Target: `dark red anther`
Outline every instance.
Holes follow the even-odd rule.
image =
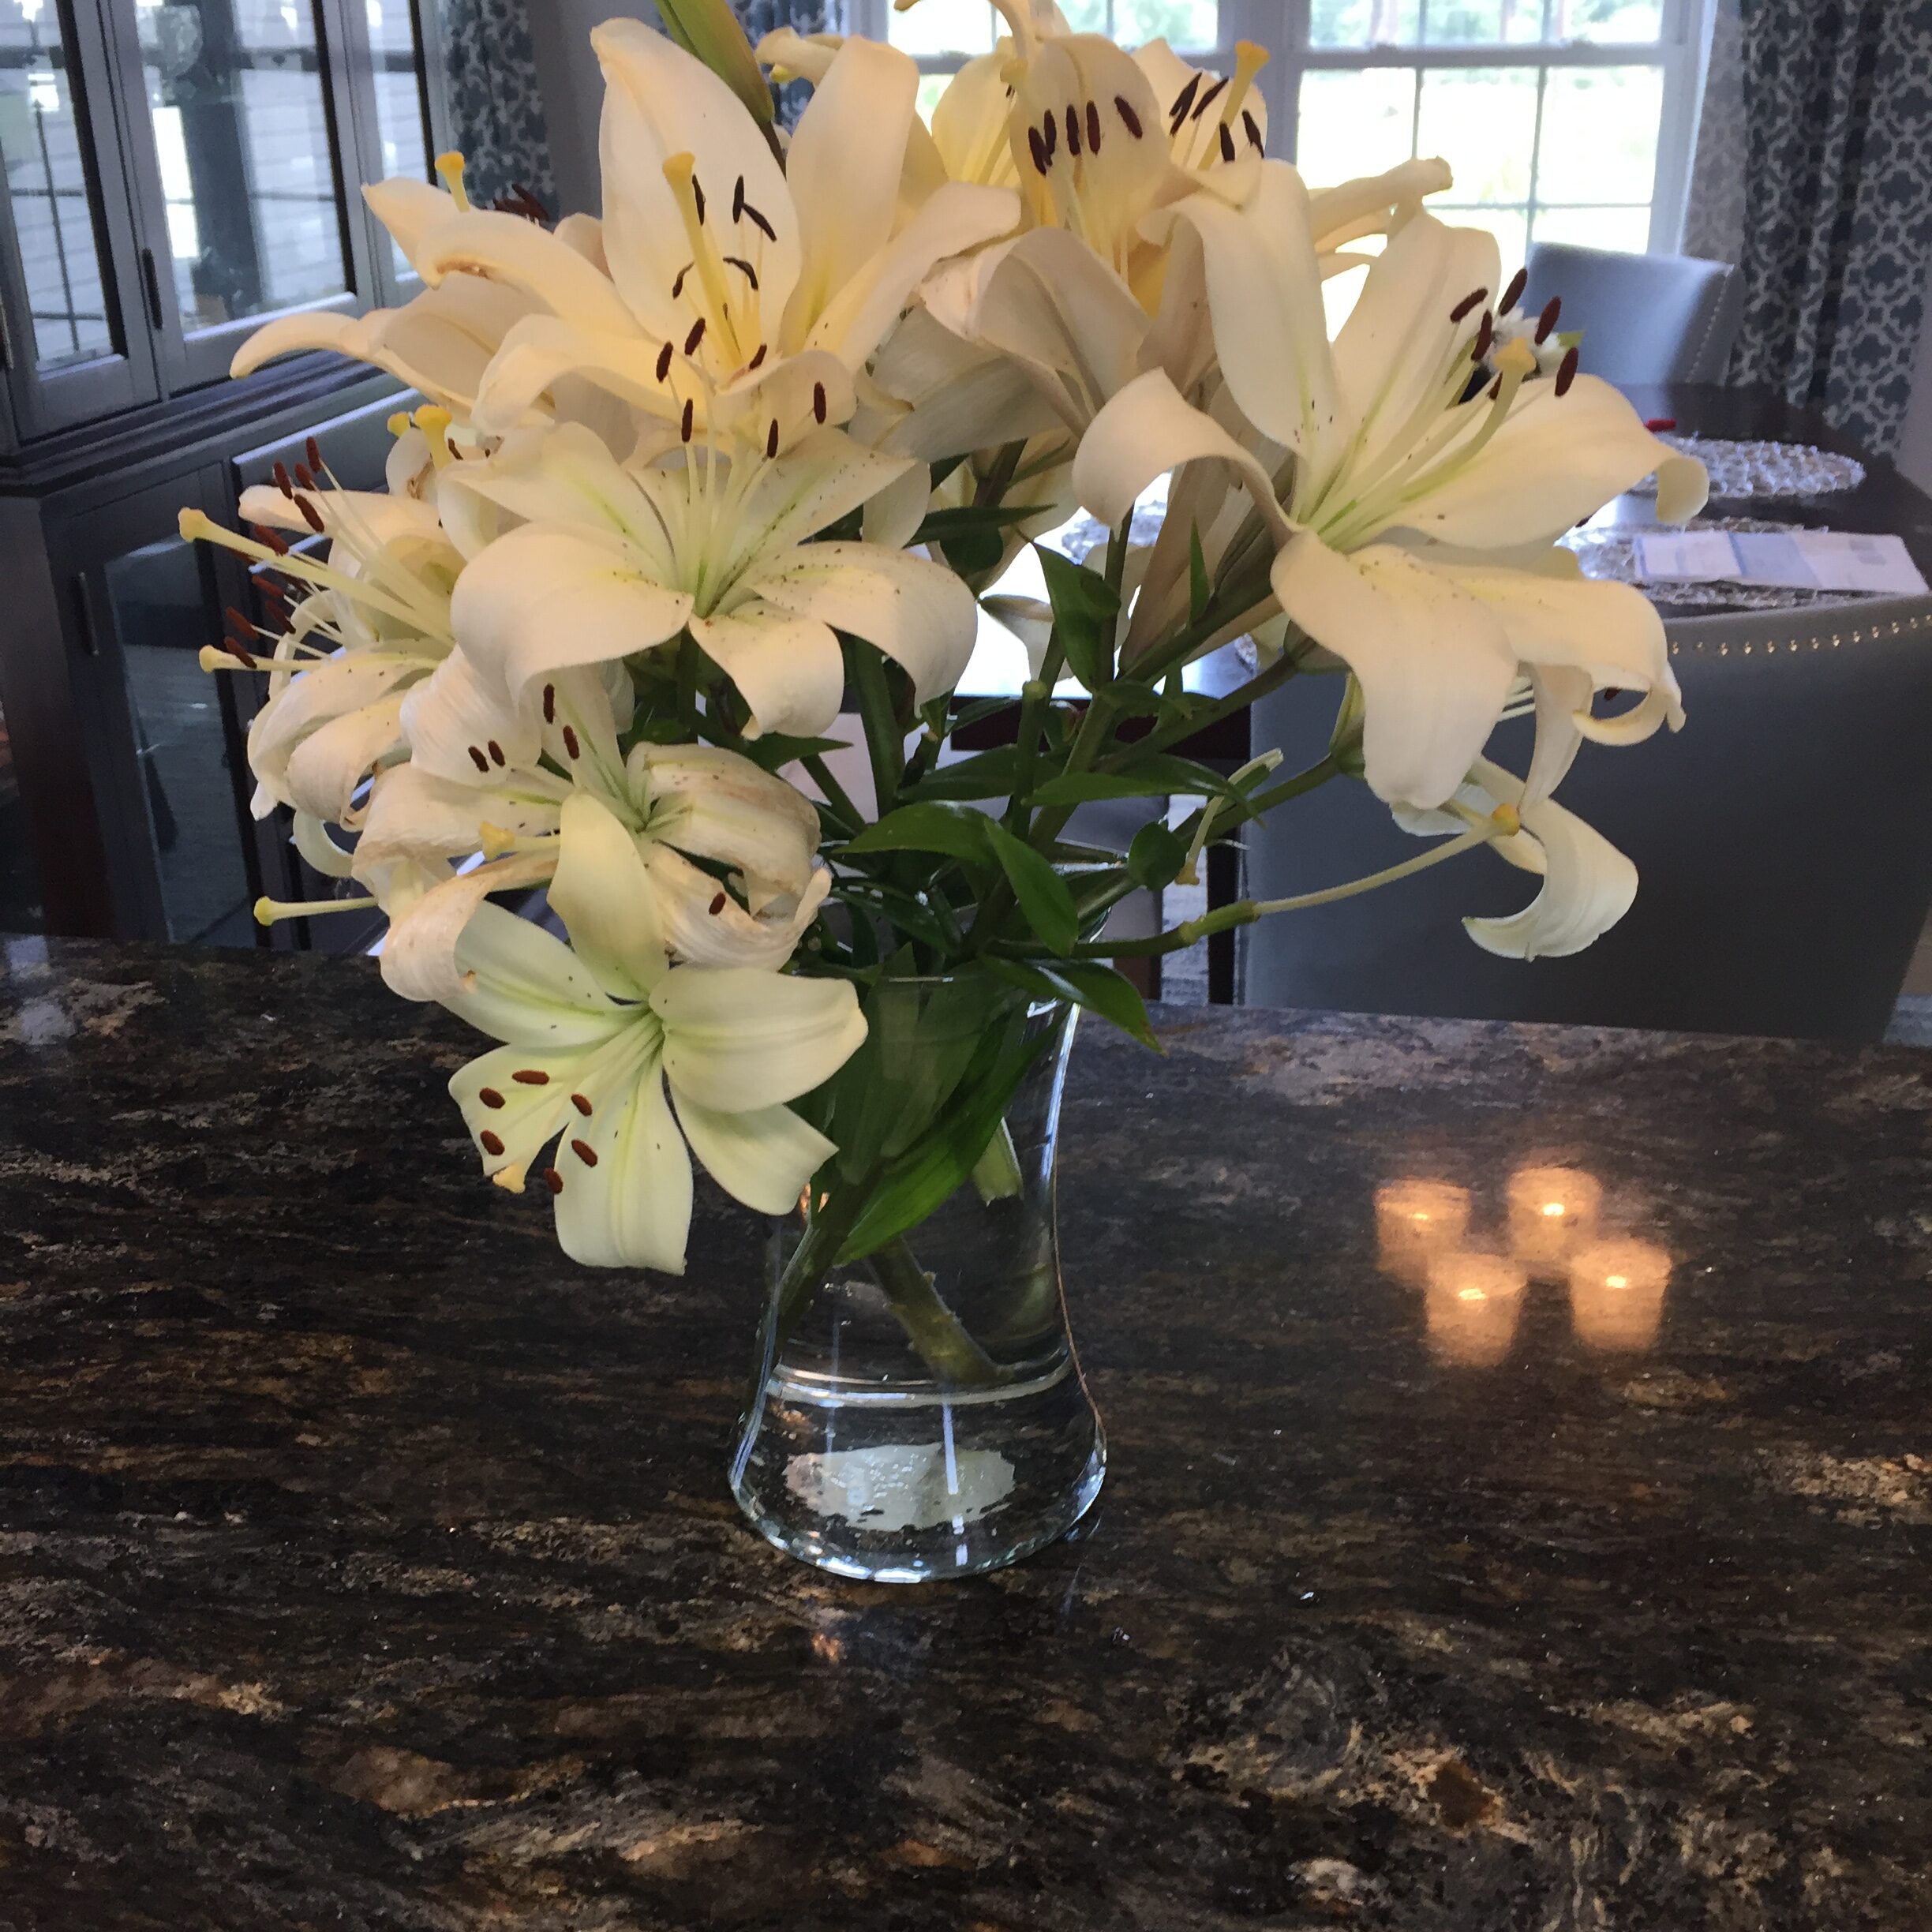
[[[1452,324],[1459,324],[1485,300],[1488,292],[1486,288],[1479,287],[1464,297],[1451,311],[1449,318]]]
[[[471,745],[466,747],[468,754],[479,772],[486,775],[489,769],[489,762],[480,747]]]
[[[1644,425],[1647,431],[1655,433],[1663,433],[1675,430],[1677,427],[1677,421],[1675,417],[1665,416],[1647,419]]]
[[[692,439],[695,417],[695,399],[687,399],[683,405],[680,429],[681,440],[687,444]]]
[[[313,532],[318,534],[324,534],[324,526],[320,515],[308,497],[299,495],[293,500],[304,521]]]
[[[567,724],[564,727],[562,734],[567,757],[574,761],[579,758],[581,752],[579,742],[573,728]]]
[[[1089,152],[1097,154],[1102,139],[1100,119],[1097,103],[1090,99],[1085,106],[1085,130]]]
[[[548,1085],[550,1076],[546,1071],[538,1069],[515,1069],[511,1076],[516,1083],[532,1086]]]
[[[1227,85],[1226,77],[1220,77],[1214,82],[1200,97],[1193,107],[1190,118],[1197,121],[1201,118],[1208,108]]]
[[[698,223],[702,226],[705,221],[706,199],[698,178],[694,171],[691,178],[695,209]]]
[[[767,460],[775,459],[778,449],[780,437],[780,426],[775,417],[769,425],[766,447]]]
[[[667,340],[661,346],[655,365],[656,380],[661,383],[665,380],[669,370],[674,352],[673,345]]]
[[[1561,301],[1559,297],[1552,296],[1541,313],[1534,337],[1535,343],[1540,346],[1555,330],[1560,315]]]
[[[263,635],[259,628],[233,605],[225,606],[225,616],[234,624],[245,638],[258,638]]]
[[[1065,122],[1067,144],[1070,157],[1078,158],[1082,151],[1081,130],[1077,110],[1073,103],[1069,103],[1065,110]]]
[[[266,526],[253,525],[252,528],[259,541],[278,556],[285,556],[290,553],[290,545],[279,533]]]
[[[1218,128],[1218,140],[1220,155],[1224,163],[1230,163],[1235,159],[1236,150],[1231,133],[1226,122],[1221,122]]]
[[[445,447],[449,455],[452,459],[459,461],[463,459],[463,453],[455,443],[452,437],[445,436]]]
[[[732,203],[732,219],[735,223],[742,218],[745,203],[745,182],[742,174],[736,180]]]
[[[824,384],[821,382],[814,382],[813,395],[813,411],[815,421],[822,425],[826,422],[828,413],[828,400]]]
[[[722,890],[719,890],[710,904],[709,911],[711,916],[715,916],[722,912],[728,903],[728,895]]]
[[[564,1188],[564,1178],[554,1166],[549,1166],[543,1170],[542,1176],[545,1183],[553,1196],[560,1194]]]
[[[683,353],[687,358],[694,355],[702,341],[706,329],[706,318],[701,315],[695,320],[687,334],[683,344]]]
[[[546,724],[554,723],[556,713],[556,689],[553,683],[546,683],[543,688],[542,702],[543,717]]]
[[[305,450],[309,468],[317,474],[322,474],[325,468],[317,440],[313,434],[305,438]]]
[[[486,748],[492,761],[500,768],[505,766],[507,761],[499,743],[492,739],[488,742]]]
[[[1044,117],[1042,130],[1046,157],[1050,163],[1054,158],[1058,147],[1058,118],[1050,110]]]
[[[677,273],[671,288],[671,297],[673,301],[680,298],[684,283],[693,264],[687,263]]]
[[[1499,310],[1500,314],[1507,316],[1514,311],[1526,289],[1528,278],[1526,268],[1519,268],[1507,286]]]
[[[1138,140],[1144,138],[1144,130],[1137,114],[1124,96],[1116,95],[1114,103],[1122,123],[1133,139]]]
[[[506,1104],[504,1097],[497,1089],[486,1087],[479,1090],[478,1097],[483,1104],[492,1109],[500,1109]]]
[[[294,477],[297,488],[311,492],[319,488],[315,474],[304,464],[299,462],[294,466]]]
[[[1476,338],[1473,354],[1473,360],[1480,363],[1486,358],[1494,342],[1494,318],[1491,313],[1485,310]]]
[[[598,1157],[595,1150],[582,1139],[572,1139],[570,1143],[571,1149],[585,1165],[593,1168],[597,1163]]]
[[[766,360],[769,345],[761,343],[747,365],[747,372],[757,370]]]
[[[478,1136],[481,1144],[486,1153],[494,1157],[502,1155],[505,1150],[505,1144],[500,1136],[492,1130],[486,1129],[481,1131]]]
[[[764,234],[767,239],[776,242],[776,232],[772,225],[754,205],[747,201],[743,205],[743,214]]]
[[[1251,147],[1258,153],[1264,153],[1264,140],[1256,119],[1249,110],[1243,107],[1241,118]]]
[[[223,642],[226,650],[246,668],[252,669],[258,668],[256,659],[238,641],[231,638],[224,637]]]
[[[1567,394],[1575,379],[1579,360],[1579,350],[1574,344],[1566,352],[1558,370],[1554,385],[1556,396],[1560,399]]]
[[[1172,129],[1176,131],[1186,117],[1199,88],[1201,75],[1197,72],[1192,75],[1177,97],[1169,112]]]
[[[727,255],[722,258],[726,264],[738,269],[746,279],[753,292],[758,292],[760,285],[757,274],[752,264],[741,257]]]
[[[279,459],[273,466],[273,478],[277,488],[285,497],[292,497],[294,492],[293,485],[286,466]]]
[[[590,1116],[593,1111],[592,1103],[581,1092],[573,1092],[571,1096],[572,1103],[581,1114],[586,1117]]]

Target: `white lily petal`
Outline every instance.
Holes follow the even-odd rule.
[[[1702,507],[1708,487],[1702,466],[1671,449],[1646,430],[1630,402],[1608,384],[1583,376],[1560,398],[1550,382],[1527,385],[1515,410],[1477,455],[1448,470],[1395,520],[1443,542],[1477,549],[1553,539],[1653,472],[1659,477],[1660,508],[1679,522]]]
[[[484,903],[475,909],[456,945],[459,987],[443,1003],[477,1028],[510,1045],[536,1050],[564,1050],[601,1043],[632,1022],[624,1009],[612,1004],[565,944],[543,929],[501,908]]]
[[[1011,92],[1003,71],[1010,56],[995,50],[965,62],[947,82],[930,116],[932,136],[950,180],[1004,185],[1017,179],[1007,130]]]
[[[570,1258],[587,1266],[648,1267],[674,1275],[683,1273],[694,1183],[689,1155],[667,1103],[661,1074],[653,1059],[613,1099],[602,1100],[579,1132],[567,1134],[556,1158],[563,1185],[556,1196],[555,1219],[560,1245]]]
[[[735,578],[754,556],[769,555],[803,541],[863,504],[903,475],[910,459],[870,451],[843,431],[829,426],[809,435],[777,461],[762,466],[738,518],[738,539],[724,575]]]
[[[393,691],[383,698],[331,720],[303,740],[289,756],[284,774],[285,788],[297,811],[328,822],[341,822],[358,788],[373,769],[402,750],[401,713],[406,695]]]
[[[249,728],[247,749],[250,766],[260,782],[268,787],[280,803],[293,804],[295,799],[286,794],[286,773],[294,750],[307,736],[329,722],[381,702],[399,684],[420,675],[421,664],[396,657],[355,652],[328,659],[290,679],[260,710]]]
[[[754,912],[764,900],[800,896],[811,878],[820,833],[820,822],[814,806],[795,787],[735,753],[704,745],[660,747],[640,743],[628,760],[631,784],[637,796],[648,802],[650,836],[685,853],[724,863],[744,876]]]
[[[1234,467],[1281,540],[1292,530],[1277,504],[1272,481],[1260,464],[1211,417],[1185,402],[1163,370],[1153,370],[1139,377],[1118,394],[1095,421],[1081,442],[1073,466],[1073,485],[1082,505],[1110,527],[1117,526],[1129,514],[1138,496],[1155,477],[1188,462],[1211,459]]]
[[[577,377],[667,422],[680,414],[683,400],[656,376],[660,345],[647,336],[593,331],[552,315],[526,316],[509,331],[481,380],[472,416],[477,429],[487,434],[505,434],[527,420],[564,378]]]
[[[462,856],[482,848],[485,822],[515,837],[540,837],[556,831],[560,808],[556,796],[545,796],[526,783],[515,790],[492,788],[440,779],[414,761],[388,768],[377,776],[363,814],[355,857],[356,876],[366,878],[371,868],[390,864],[400,856],[428,861]],[[504,774],[506,785],[517,786],[519,774]]]
[[[1425,196],[1447,191],[1454,184],[1453,173],[1447,161],[1433,157],[1410,159],[1382,174],[1311,191],[1309,206],[1310,224],[1318,249],[1325,254],[1347,241],[1400,226],[1403,215],[1419,209]]]
[[[1542,889],[1524,911],[1504,919],[1471,918],[1463,923],[1475,942],[1489,952],[1523,960],[1567,956],[1583,950],[1621,919],[1634,901],[1638,882],[1635,866],[1595,829],[1551,799],[1522,804],[1523,829],[1543,848],[1544,878]],[[1497,803],[1515,803],[1522,795],[1522,782],[1485,760],[1471,773]]]
[[[301,857],[313,869],[327,878],[345,878],[352,876],[354,853],[336,844],[328,834],[324,823],[313,814],[297,810],[292,815],[291,841]]]
[[[596,797],[579,791],[562,805],[557,867],[549,888],[549,903],[563,920],[576,954],[606,992],[620,998],[641,999],[667,968],[665,936],[655,912],[655,897],[635,837]]]
[[[1275,559],[1271,580],[1282,609],[1309,637],[1348,664],[1361,683],[1365,702],[1364,773],[1372,791],[1386,801],[1434,807],[1453,794],[1485,743],[1517,674],[1517,660],[1499,620],[1480,601],[1394,546],[1380,545],[1343,557],[1305,533],[1293,539]]]
[[[646,578],[622,540],[587,530],[533,524],[511,530],[487,548],[459,577],[451,605],[451,624],[466,653],[516,700],[545,674],[586,665],[605,663],[661,643],[680,633],[691,610],[691,597]]]
[[[1050,605],[1037,598],[1001,593],[985,596],[979,601],[986,612],[1020,642],[1026,653],[1030,677],[1039,677],[1050,642],[1054,620]]]
[[[810,873],[799,894],[771,903],[763,914],[754,917],[710,876],[666,844],[653,842],[645,849],[644,863],[666,945],[681,964],[710,967],[751,968],[774,973],[790,959],[801,937],[813,923],[831,885],[830,874],[822,867]]]
[[[415,177],[398,176],[362,185],[362,197],[413,268],[421,274],[421,253],[425,238],[458,212],[450,193]]]
[[[740,1112],[791,1101],[819,1086],[843,1065],[866,1037],[867,1024],[852,985],[841,980],[803,979],[746,968],[675,967],[653,990],[650,1004],[665,1026],[665,1070],[677,1094],[721,1112]]]
[[[972,593],[948,568],[906,552],[841,541],[823,541],[799,546],[747,577],[747,582],[766,603],[796,616],[810,618],[866,639],[904,668],[913,680],[915,702],[921,704],[954,686],[971,656],[977,627]]]
[[[601,439],[582,425],[571,423],[510,435],[491,458],[449,467],[442,485],[443,492],[457,499],[470,494],[482,498],[521,522],[560,524],[622,537],[642,550],[657,569],[668,573],[672,564],[659,519],[637,477],[617,462]]]
[[[691,635],[735,683],[751,713],[749,736],[771,731],[809,736],[822,734],[837,715],[844,688],[843,660],[837,640],[828,626],[754,601],[728,614],[691,619]]]
[[[799,78],[814,85],[822,81],[843,43],[843,36],[831,34],[805,36],[790,26],[782,26],[765,33],[754,46],[754,54],[759,65],[772,69],[774,83]]]
[[[834,1144],[784,1106],[728,1113],[706,1109],[683,1094],[676,1099],[677,1118],[699,1162],[726,1192],[755,1211],[776,1216],[796,1208],[807,1181],[837,1150]]]
[[[892,550],[902,549],[909,543],[924,519],[930,501],[930,471],[915,463],[865,504],[861,522],[864,541]]]
[[[497,1047],[463,1065],[447,1084],[477,1150],[486,1177],[514,1170],[511,1178],[520,1178],[561,1129],[582,1121],[570,1095],[582,1090],[586,1072],[622,1031],[620,1027],[602,1041],[557,1053],[519,1045]],[[541,1083],[532,1083],[526,1076],[540,1072],[546,1076]]]
[[[520,291],[559,316],[584,328],[620,336],[638,335],[638,324],[610,280],[575,250],[545,230],[519,216],[494,211],[470,210],[455,215],[423,238],[418,271],[432,287],[453,272],[473,275]]]
[[[406,1000],[439,1002],[453,1008],[486,1032],[496,1029],[470,1009],[465,968],[458,960],[458,948],[470,923],[485,908],[484,900],[491,892],[535,885],[547,878],[555,861],[554,852],[519,853],[451,877],[414,900],[392,919],[381,957],[382,976],[391,990]]]
[[[411,688],[402,703],[401,723],[414,764],[426,773],[455,784],[490,784],[509,768],[534,764],[541,745],[541,726],[527,709],[510,702],[498,680],[470,654],[460,649],[450,653],[425,680]]]
[[[612,278],[632,314],[661,340],[684,333],[691,313],[669,292],[681,267],[690,260],[683,217],[662,171],[668,158],[688,152],[721,234],[723,253],[753,255],[758,260],[761,313],[774,318],[781,312],[798,276],[801,253],[792,194],[763,135],[728,86],[706,66],[639,21],[612,18],[593,30],[591,39],[607,81],[599,144],[605,191],[604,240]],[[756,209],[775,232],[766,240],[745,218],[729,219],[742,178],[743,201]]]

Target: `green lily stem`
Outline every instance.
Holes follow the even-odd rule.
[[[904,735],[894,712],[882,656],[871,646],[859,644],[850,653],[852,680],[858,700],[875,788],[878,817],[882,818],[893,809],[904,767]]]
[[[800,760],[803,768],[818,788],[827,802],[852,829],[854,836],[866,826],[866,819],[821,754],[808,754]]]
[[[934,1279],[919,1265],[903,1234],[888,1243],[869,1257],[869,1264],[897,1320],[920,1357],[944,1386],[960,1387],[988,1387],[1010,1380],[1010,1372],[993,1360],[964,1328],[938,1292]]]

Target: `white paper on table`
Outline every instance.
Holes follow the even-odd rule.
[[[1685,532],[1641,534],[1634,542],[1638,569],[1643,578],[1657,582],[1732,582],[1758,586],[1870,593],[1926,594],[1928,586],[1900,537],[1890,534],[1801,530],[1784,533]]]

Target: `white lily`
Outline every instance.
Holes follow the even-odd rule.
[[[835,58],[793,138],[782,171],[762,129],[725,84],[700,62],[637,21],[607,21],[592,36],[608,84],[600,139],[605,202],[598,264],[524,221],[494,212],[461,213],[423,238],[421,267],[427,281],[480,275],[541,305],[508,331],[481,385],[474,415],[481,426],[500,432],[523,420],[562,380],[579,379],[606,390],[668,431],[694,411],[700,425],[734,426],[762,445],[775,423],[781,447],[818,422],[851,414],[852,379],[900,313],[911,292],[938,260],[1011,230],[1019,212],[1012,193],[963,183],[943,184],[909,214],[901,208],[898,182],[916,114],[917,69],[905,55],[871,43],[852,42]]]
[[[1518,809],[1522,828],[1514,836],[1490,840],[1493,849],[1517,867],[1541,875],[1544,882],[1536,898],[1521,912],[1506,917],[1471,917],[1463,923],[1475,943],[1498,955],[1524,960],[1567,956],[1585,949],[1618,922],[1633,904],[1638,883],[1637,869],[1627,857],[1590,826],[1552,799],[1532,796],[1524,780],[1486,760],[1478,759],[1451,802],[1455,810],[1427,813],[1397,810],[1397,822],[1419,836],[1462,833],[1470,818],[1492,814],[1499,806]]]
[[[385,981],[404,998],[447,999],[457,984],[456,944],[471,915],[490,892],[545,882],[567,870],[571,826],[616,824],[636,846],[647,913],[666,950],[677,961],[775,969],[784,964],[826,898],[831,876],[814,859],[820,829],[814,807],[790,785],[739,755],[713,746],[638,744],[624,758],[607,693],[596,673],[578,670],[545,681],[534,743],[513,710],[492,702],[459,650],[403,706],[413,762],[379,778],[356,852],[356,875],[369,878],[401,856],[428,865],[477,852],[486,861],[451,877],[394,917],[382,960]],[[446,687],[455,680],[469,687],[470,698],[455,702]],[[599,808],[587,822],[580,804],[586,799]]]
[[[745,968],[668,965],[650,923],[637,848],[607,814],[604,828],[586,825],[550,890],[576,950],[530,923],[488,904],[475,913],[460,943],[465,981],[447,1004],[504,1045],[465,1065],[449,1082],[489,1178],[515,1193],[534,1170],[552,1193],[559,1243],[578,1263],[683,1271],[692,1200],[691,1152],[729,1194],[759,1212],[784,1212],[835,1146],[784,1104],[823,1083],[856,1050],[867,1029],[850,984]],[[594,815],[603,808],[585,799],[572,807]]]
[[[1655,610],[1630,586],[1582,581],[1571,560],[1549,549],[1556,537],[1646,475],[1658,474],[1660,514],[1681,520],[1703,501],[1702,468],[1650,436],[1620,395],[1567,367],[1556,382],[1523,386],[1534,360],[1518,345],[1488,364],[1494,322],[1484,305],[1498,281],[1494,241],[1417,215],[1392,237],[1331,352],[1323,323],[1306,193],[1292,168],[1269,161],[1255,207],[1266,211],[1267,242],[1248,233],[1248,215],[1197,220],[1220,373],[1243,433],[1190,406],[1160,370],[1136,378],[1096,419],[1074,462],[1076,490],[1095,515],[1117,522],[1155,474],[1204,458],[1232,465],[1260,513],[1213,562],[1236,571],[1248,549],[1275,550],[1267,582],[1286,618],[1353,669],[1364,691],[1366,777],[1391,803],[1437,807],[1462,784],[1524,668],[1539,698],[1540,739],[1529,796],[1546,797],[1584,736],[1624,743],[1683,717]],[[1645,693],[1635,711],[1607,720],[1591,715],[1591,694],[1608,687]]]
[[[735,683],[749,713],[744,732],[821,732],[838,713],[844,679],[835,627],[867,640],[907,669],[919,703],[952,687],[971,653],[975,625],[971,593],[942,566],[874,543],[807,541],[864,504],[908,467],[826,427],[773,461],[695,444],[661,462],[623,467],[586,431],[565,426],[511,438],[496,459],[463,465],[455,480],[506,514],[526,519],[474,556],[459,582],[452,608],[453,627],[479,677],[527,721],[535,691],[560,670],[622,658],[690,635]]]

